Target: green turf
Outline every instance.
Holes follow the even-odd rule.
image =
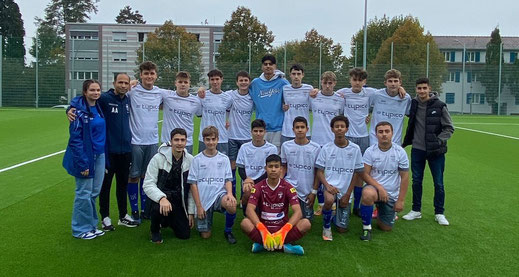
[[[423,203],[423,218],[413,222],[398,220],[394,232],[384,233],[375,229],[371,243],[359,241],[361,220],[353,216],[350,231],[345,234],[334,233],[334,242],[323,242],[320,236],[322,219],[317,217],[310,233],[299,242],[305,249],[305,256],[298,257],[277,253],[250,254],[251,244],[235,224],[238,245],[229,246],[222,236],[224,220],[222,215],[215,215],[214,233],[211,239],[202,241],[193,230],[191,240],[183,241],[173,238],[170,230],[163,231],[164,245],[154,245],[149,242],[149,221],[134,229],[115,226],[117,230],[93,241],[84,241],[72,238],[70,228],[71,211],[75,185],[72,177],[67,174],[61,166],[61,155],[17,168],[0,174],[0,232],[3,238],[0,244],[0,276],[35,275],[75,275],[79,276],[148,275],[192,276],[245,275],[259,276],[264,274],[315,276],[328,275],[437,276],[441,275],[460,276],[517,275],[519,267],[516,263],[519,251],[518,218],[517,213],[519,188],[517,181],[519,141],[458,129],[449,143],[445,176],[446,196],[446,214],[451,223],[449,227],[441,227],[433,221],[432,193],[433,189],[429,172],[426,172]],[[67,125],[63,110],[0,110],[0,168],[64,149],[68,138]],[[452,120],[459,126],[518,137],[519,132],[519,117],[454,116]],[[508,125],[463,125],[463,122],[480,123],[505,123]],[[410,210],[412,193],[409,189],[405,211]],[[117,214],[113,189],[111,215]],[[237,222],[243,217],[240,212]]]

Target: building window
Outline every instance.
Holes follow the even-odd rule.
[[[118,42],[126,42],[127,40],[127,36],[126,32],[113,32],[113,41]]]
[[[94,79],[98,79],[98,72],[92,72],[86,71],[88,72],[82,71],[73,71],[75,72],[71,72],[70,77],[74,80],[81,80]]]
[[[454,82],[455,80],[456,74],[457,73],[452,71],[450,72],[449,73],[448,81]]]
[[[446,62],[450,62],[451,60],[451,52],[443,52],[444,56],[445,63]]]
[[[485,102],[485,94],[483,93],[468,93],[466,103],[469,104],[484,104]]]
[[[138,35],[138,41],[140,42],[144,42],[147,36],[146,33],[142,32],[139,32]]]
[[[446,103],[447,104],[454,104],[455,102],[455,93],[446,93],[446,99],[445,97]]]
[[[519,53],[515,52],[510,52],[510,63],[515,63],[515,62],[517,59],[517,54]]]
[[[125,52],[114,52],[112,53],[113,57],[113,60],[114,62],[127,61],[127,53]]]
[[[480,52],[471,51],[467,51],[466,54],[465,59],[466,57],[466,62],[480,62]]]
[[[75,40],[98,40],[98,34],[97,32],[79,31],[71,31],[70,34],[70,39]]]
[[[515,105],[519,105],[519,96],[516,96],[515,99]]]

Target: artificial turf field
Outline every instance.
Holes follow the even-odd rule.
[[[156,245],[149,242],[149,220],[136,228],[116,227],[116,231],[91,241],[75,239],[71,236],[70,224],[75,185],[73,177],[69,176],[61,166],[61,154],[0,173],[0,276],[50,275],[99,276],[131,275],[148,276],[167,275],[171,276],[200,275],[214,276],[223,275],[235,276],[294,275],[306,276],[341,275],[414,276],[418,275],[481,276],[497,275],[506,276],[517,276],[519,271],[519,215],[519,117],[473,116],[452,116],[457,129],[449,144],[445,171],[446,215],[451,224],[447,227],[438,225],[434,220],[432,179],[427,169],[424,182],[423,218],[409,222],[401,219],[396,222],[394,231],[387,233],[374,229],[372,242],[359,241],[361,219],[352,216],[349,233],[341,234],[334,232],[334,241],[326,242],[321,239],[322,217],[314,218],[312,229],[299,243],[306,249],[303,257],[277,253],[250,253],[251,242],[238,228],[243,213],[238,213],[234,232],[239,243],[230,246],[223,237],[224,215],[215,215],[213,237],[203,241],[193,229],[191,239],[184,241],[174,238],[170,229],[163,230],[164,245]],[[65,149],[68,137],[68,124],[63,110],[0,109],[0,170],[39,157]],[[409,187],[404,211],[400,217],[411,209],[412,191]],[[116,223],[115,189],[112,189],[111,216]],[[463,128],[492,133],[488,134],[467,130]]]

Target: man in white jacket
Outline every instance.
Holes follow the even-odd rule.
[[[187,179],[188,173],[193,157],[185,149],[187,141],[187,134],[185,130],[180,128],[176,128],[171,131],[171,139],[170,144],[163,144],[159,149],[158,153],[154,155],[148,166],[143,186],[146,195],[153,201],[151,204],[151,242],[159,244],[163,242],[160,230],[161,227],[171,227],[176,237],[180,239],[188,239],[190,236],[190,229],[193,225],[195,206]]]

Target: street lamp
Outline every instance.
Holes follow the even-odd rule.
[[[363,69],[365,69],[366,71],[367,61],[367,21],[367,0],[365,0],[364,20],[364,28],[363,47]]]
[[[464,96],[464,92],[465,74],[465,69],[466,51],[466,44],[461,42],[457,39],[453,40],[455,41],[462,45],[463,46],[462,63],[462,80],[461,78],[462,86],[462,92],[461,97],[462,95],[461,108],[461,113],[463,116],[463,110]],[[471,101],[472,103],[472,98]]]

